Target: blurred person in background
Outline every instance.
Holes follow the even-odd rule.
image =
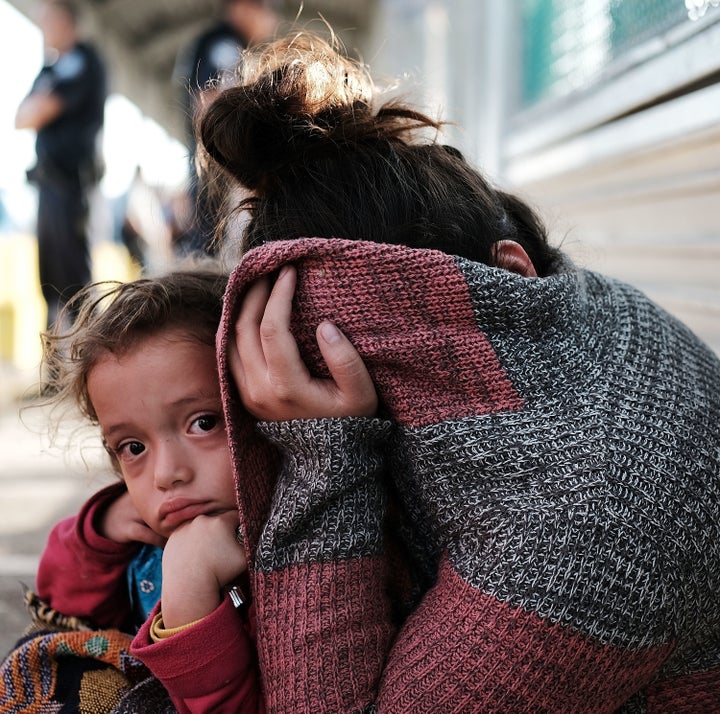
[[[194,130],[194,119],[202,98],[212,94],[212,83],[237,67],[240,52],[251,45],[271,39],[277,30],[279,19],[268,3],[261,0],[223,0],[222,16],[179,54],[175,70],[175,80],[182,88],[181,101],[185,119],[186,139],[189,157],[189,182],[188,195],[191,220],[188,227],[177,238],[174,249],[181,255],[196,253],[214,253],[213,236],[216,224],[213,218],[215,212],[207,200],[198,179],[195,161],[196,151],[196,140]]]
[[[40,284],[47,307],[47,326],[53,326],[64,304],[91,279],[91,262],[87,232],[89,195],[102,173],[98,144],[99,135],[103,125],[106,94],[106,74],[104,66],[95,48],[79,38],[77,6],[67,0],[48,0],[40,7],[39,26],[43,36],[45,61],[29,93],[17,110],[15,122],[16,129],[34,129],[37,133],[36,146],[37,164],[28,171],[28,180],[38,187],[37,235]]]

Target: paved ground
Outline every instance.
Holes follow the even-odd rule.
[[[21,633],[28,621],[22,602],[22,582],[32,588],[39,555],[49,530],[57,520],[76,511],[88,495],[107,482],[108,477],[100,472],[100,452],[90,436],[77,434],[74,443],[81,444],[64,456],[62,449],[49,446],[47,408],[39,408],[28,401],[22,403],[6,398],[0,402],[0,658],[4,655]]]

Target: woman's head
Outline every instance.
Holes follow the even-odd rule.
[[[121,356],[147,338],[168,331],[180,333],[197,342],[214,348],[215,336],[221,317],[223,295],[228,276],[215,270],[201,269],[173,272],[161,277],[142,279],[127,283],[100,283],[87,288],[76,296],[68,307],[79,311],[71,330],[65,332],[51,331],[43,335],[44,359],[47,391],[54,394],[57,401],[69,398],[77,404],[82,415],[97,424],[97,416],[87,389],[88,375],[100,358],[108,354]]]
[[[366,240],[438,250],[493,264],[493,244],[506,240],[517,241],[526,251],[541,276],[552,272],[560,254],[548,245],[544,228],[530,208],[517,198],[494,188],[453,149],[422,137],[430,130],[436,133],[441,124],[397,101],[376,106],[374,87],[364,68],[337,52],[330,44],[314,36],[299,34],[244,54],[237,83],[220,91],[198,120],[198,134],[205,152],[205,166],[210,175],[217,167],[250,194],[242,205],[251,211],[243,242],[244,250],[269,241],[307,236]]]

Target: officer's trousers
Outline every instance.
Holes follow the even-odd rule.
[[[82,187],[71,181],[66,184],[39,184],[37,234],[40,284],[48,309],[47,321],[48,327],[55,323],[62,308],[81,288],[89,283],[91,278],[91,266],[87,232],[88,206],[86,193]]]

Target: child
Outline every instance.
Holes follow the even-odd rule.
[[[573,265],[548,244],[543,226],[526,204],[492,186],[456,152],[418,134],[439,125],[403,103],[379,105],[365,72],[318,38],[298,34],[245,55],[237,85],[220,90],[199,123],[207,158],[229,180],[250,215],[242,241],[247,251],[230,279],[218,343],[220,375],[238,487],[242,528],[258,621],[257,645],[268,709],[280,712],[515,712],[705,711],[720,702],[720,362],[694,335],[635,289]]]
[[[105,447],[123,482],[105,488],[91,498],[77,516],[66,519],[53,529],[40,563],[37,579],[38,596],[59,612],[90,620],[97,627],[137,631],[131,650],[165,686],[178,711],[263,711],[257,681],[248,613],[236,609],[237,589],[228,594],[246,569],[244,551],[235,538],[238,518],[234,483],[222,411],[215,356],[215,337],[227,277],[215,272],[197,270],[117,285],[96,299],[89,289],[70,333],[46,335],[46,357],[49,373],[55,375],[58,399],[73,398],[88,421],[99,426]],[[162,598],[149,614],[136,608],[149,593],[151,607],[159,594],[145,556],[162,545]],[[128,593],[128,569],[140,576],[130,579],[137,591]]]

